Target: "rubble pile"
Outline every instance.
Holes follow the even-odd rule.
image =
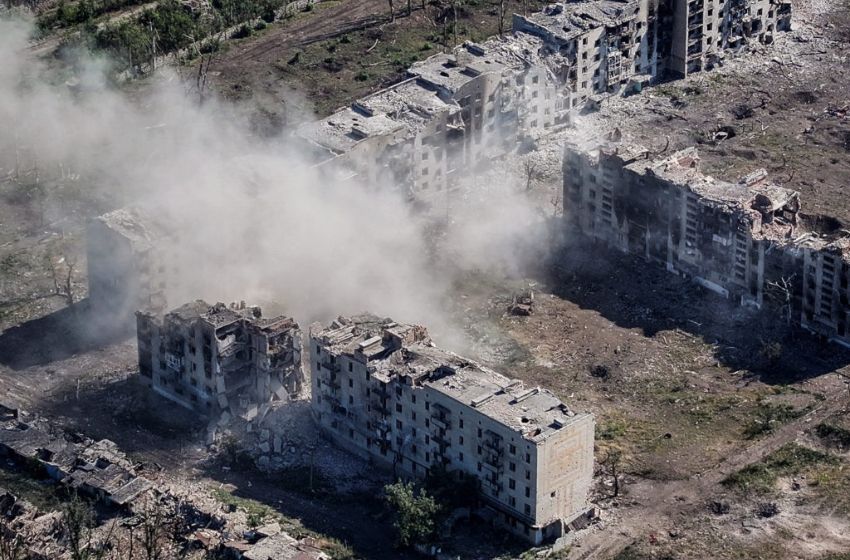
[[[314,468],[321,479],[333,482],[337,492],[353,492],[366,490],[384,482],[382,477],[376,475],[366,462],[338,448],[320,436],[310,413],[309,395],[286,403],[274,403],[268,406],[262,406],[256,415],[249,417],[224,415],[211,423],[209,430],[211,437],[208,441],[213,454],[222,454],[226,445],[235,445],[249,455],[259,469],[268,472],[279,472],[304,468]]]

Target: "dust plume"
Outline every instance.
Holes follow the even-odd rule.
[[[215,301],[279,302],[302,323],[365,311],[426,325],[437,333],[453,334],[444,309],[456,271],[470,269],[518,273],[520,266],[514,243],[539,216],[506,184],[502,190],[510,195],[476,197],[474,205],[462,204],[442,244],[451,258],[436,260],[422,221],[393,185],[365,185],[353,180],[341,180],[312,166],[309,156],[282,134],[274,138],[261,138],[252,132],[239,108],[211,98],[201,104],[172,70],[161,71],[132,101],[105,79],[107,62],[88,55],[78,55],[73,70],[65,75],[28,55],[29,25],[0,19],[0,167],[0,177],[37,167],[43,181],[62,182],[66,198],[91,201],[81,205],[55,203],[45,210],[53,221],[73,210],[86,217],[100,212],[91,207],[106,200],[103,210],[126,204],[144,204],[175,231],[175,241],[160,248],[180,275],[169,287],[169,306],[200,298]]]

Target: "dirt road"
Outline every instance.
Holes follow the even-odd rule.
[[[705,511],[706,504],[718,495],[720,482],[730,475],[753,463],[757,462],[784,445],[797,439],[807,427],[814,426],[840,411],[846,411],[850,406],[847,392],[839,381],[835,391],[809,413],[776,429],[772,434],[755,442],[723,461],[686,480],[673,481],[660,485],[658,481],[641,480],[629,487],[629,499],[633,503],[620,513],[619,519],[608,525],[604,530],[591,533],[579,539],[569,555],[570,560],[612,559],[626,547],[637,540],[668,529],[676,524],[676,519]]]
[[[213,63],[212,71],[230,75],[241,75],[250,72],[252,68],[263,67],[278,61],[281,51],[294,46],[300,46],[327,39],[354,30],[388,21],[387,4],[385,0],[341,0],[319,4],[313,9],[316,13],[298,15],[292,20],[275,26],[259,38],[251,41],[235,45]]]

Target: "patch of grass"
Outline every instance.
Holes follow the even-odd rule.
[[[18,497],[28,501],[42,511],[61,511],[62,502],[55,486],[49,479],[36,479],[29,473],[13,469],[0,468],[0,488],[4,489]]]
[[[609,441],[616,440],[622,437],[626,434],[628,427],[625,421],[615,419],[600,424],[596,426],[596,439],[598,440]]]
[[[259,501],[234,495],[233,493],[221,488],[212,489],[212,496],[224,505],[244,511],[251,525],[259,525],[276,520],[286,532],[296,538],[305,538],[310,537],[314,539],[317,546],[334,560],[352,560],[356,557],[352,549],[347,545],[339,540],[307,529],[297,520],[283,516],[273,508]]]
[[[780,405],[772,404],[764,401],[760,401],[754,413],[754,417],[749,424],[745,428],[743,434],[747,439],[754,439],[760,436],[771,433],[777,426],[794,419],[798,418],[807,412],[807,408],[799,409],[787,404]]]
[[[721,482],[726,487],[746,493],[764,494],[769,493],[774,489],[777,479],[781,476],[797,474],[817,466],[838,464],[838,460],[835,456],[804,447],[794,443],[789,443],[769,455],[761,462],[752,464],[729,476]]]
[[[846,429],[842,427],[827,423],[822,423],[816,426],[815,431],[816,435],[823,440],[841,449],[846,449],[850,448],[850,430]]]

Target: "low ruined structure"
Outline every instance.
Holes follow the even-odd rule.
[[[445,469],[459,477],[474,477],[480,482],[480,497],[506,528],[536,544],[564,533],[568,524],[587,510],[587,496],[593,473],[594,417],[573,411],[545,388],[523,389],[523,384],[435,346],[423,327],[401,324],[369,315],[339,319],[326,328],[316,325],[311,328],[310,347],[313,416],[322,430],[338,445],[408,477],[423,478],[433,469]]]
[[[259,307],[247,307],[244,303],[227,306],[221,303],[212,306],[198,299],[161,316],[143,311],[137,312],[137,325],[140,377],[161,395],[185,407],[209,414],[224,412],[254,417],[260,407],[273,401],[286,400],[289,395],[300,391],[303,381],[301,365],[301,332],[295,320],[282,316],[265,319]]]
[[[643,147],[624,144],[607,144],[590,150],[567,145],[564,160],[564,214],[567,227],[628,253],[637,254],[674,272],[691,278],[716,293],[756,307],[769,303],[780,308],[787,318],[812,331],[848,345],[849,280],[848,234],[828,220],[802,214],[799,193],[770,183],[764,170],[755,171],[732,184],[701,174],[696,148],[689,148],[659,159]]]
[[[109,212],[91,220],[87,228],[87,250],[89,301],[95,311],[112,314],[116,317],[129,317],[138,309],[162,311],[166,303],[165,292],[166,271],[159,245],[165,240],[165,229],[150,213],[138,208],[128,207]]]
[[[115,506],[127,507],[154,487],[146,478],[137,475],[133,465],[112,441],[106,440],[95,441],[81,435],[71,434],[55,429],[44,421],[34,420],[25,421],[16,414],[5,414],[0,424],[0,454],[29,468],[36,464],[43,474],[83,494]]]

